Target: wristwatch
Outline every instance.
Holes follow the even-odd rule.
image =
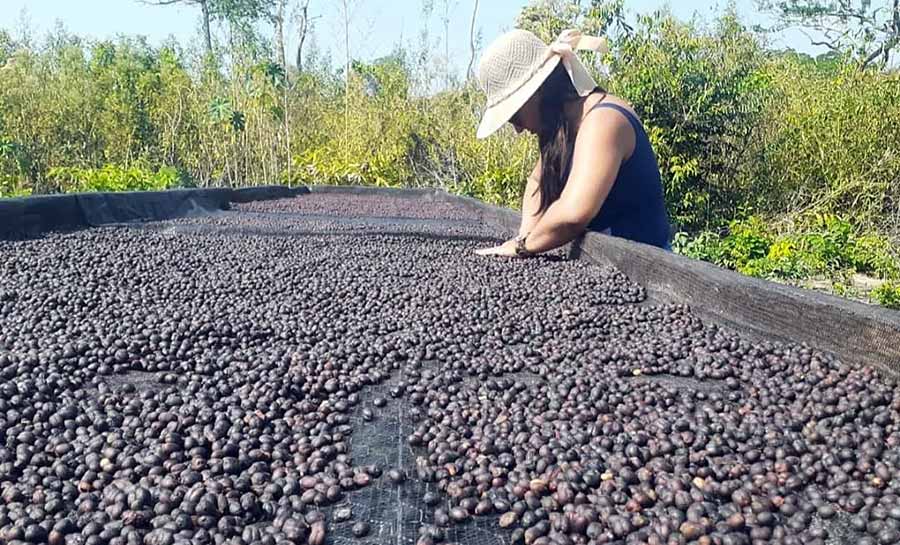
[[[526,245],[526,241],[528,234],[524,234],[516,237],[515,241],[516,243],[515,251],[517,257],[530,257],[534,255],[533,253],[527,250]]]

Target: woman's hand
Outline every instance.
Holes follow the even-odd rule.
[[[506,242],[499,246],[476,250],[477,255],[488,256],[517,257],[516,248],[516,242],[514,239]]]

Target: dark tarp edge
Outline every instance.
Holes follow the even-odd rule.
[[[262,186],[239,188],[232,190],[231,202],[240,203],[288,198],[310,193],[310,189],[305,186],[290,187],[286,186],[268,185],[270,186]]]
[[[205,213],[226,208],[231,199],[232,191],[228,189],[189,189],[151,192],[119,193],[86,193],[73,195],[84,214],[86,222],[90,226],[141,221],[154,221]]]
[[[281,186],[262,186],[236,189],[222,188],[186,189],[140,192],[107,192],[52,195],[7,199],[0,200],[0,236],[35,236],[48,231],[74,229],[110,224],[161,220],[227,209],[230,202],[243,202],[288,197],[309,192],[306,188],[288,188]]]
[[[71,195],[48,195],[23,198],[7,199],[0,200],[0,236],[17,235],[34,236],[49,230],[58,229],[72,229],[82,227],[87,225],[83,212],[79,206],[77,200]]]

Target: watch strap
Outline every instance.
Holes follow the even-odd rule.
[[[517,256],[522,257],[527,257],[533,255],[526,247],[526,242],[528,234],[519,235],[516,239],[516,246],[515,250]]]

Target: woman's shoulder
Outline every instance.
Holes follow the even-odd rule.
[[[621,153],[624,160],[629,159],[634,152],[637,141],[637,132],[629,114],[640,123],[639,119],[631,106],[627,101],[609,94],[596,93],[587,97],[584,102],[582,119],[578,129],[578,134],[586,139],[584,144],[590,146],[599,145],[603,142],[615,142]]]
[[[618,106],[630,113],[636,120],[640,121],[640,118],[630,103],[620,97],[606,93],[595,93],[587,97],[584,102],[583,119],[588,114],[597,110],[603,110],[607,108],[602,106],[607,104]],[[616,108],[608,108],[610,110],[616,110]]]

